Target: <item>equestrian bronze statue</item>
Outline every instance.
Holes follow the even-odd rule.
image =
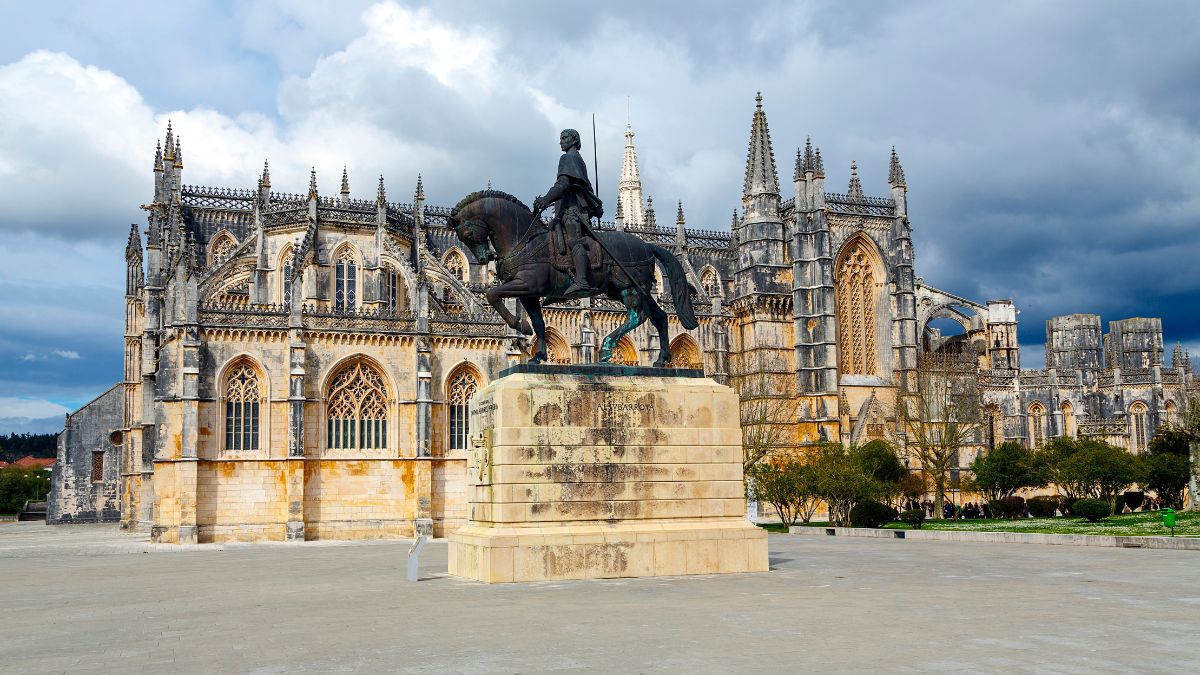
[[[508,325],[526,335],[536,335],[536,351],[530,363],[544,363],[548,358],[542,306],[584,297],[604,296],[621,302],[627,309],[627,321],[603,339],[599,361],[610,362],[619,339],[649,319],[659,335],[660,349],[654,367],[662,367],[670,360],[668,316],[648,291],[653,285],[655,262],[663,266],[678,319],[685,330],[697,327],[691,296],[693,290],[680,263],[668,249],[643,241],[633,234],[617,231],[593,231],[589,219],[602,213],[602,205],[593,192],[579,151],[578,133],[566,129],[560,138],[563,154],[556,183],[544,198],[536,199],[534,212],[513,195],[489,189],[465,196],[453,209],[448,221],[459,238],[481,263],[495,261],[500,284],[487,290],[487,300]],[[506,298],[518,298],[530,320],[519,319],[503,304]],[[552,203],[557,206],[554,219],[548,228],[538,216],[542,208]]]

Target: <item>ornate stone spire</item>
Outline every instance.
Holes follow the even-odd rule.
[[[421,175],[419,172],[418,179],[415,194],[415,200],[425,200],[425,195],[423,187],[423,180]]]
[[[745,175],[743,198],[765,194],[779,195],[779,184],[766,116],[762,106],[761,92],[756,95],[756,108],[753,117]]]
[[[318,198],[318,194],[317,181],[315,171],[315,166],[310,169],[310,178],[309,191],[307,197],[310,200],[314,200]]]
[[[164,159],[170,161],[174,159],[173,154],[174,148],[175,146],[174,137],[171,120],[168,120],[168,127],[164,146]]]
[[[675,240],[676,245],[681,251],[686,247],[686,232],[685,225],[686,223],[681,200],[678,200],[677,207],[676,227]]]
[[[857,173],[856,161],[852,161],[851,166],[851,175],[848,188],[847,195],[852,198],[863,198],[864,195],[859,177]]]
[[[135,258],[140,258],[141,254],[141,246],[140,233],[136,224],[131,224],[131,228],[127,242],[126,255],[127,260],[131,260]]]
[[[813,168],[815,177],[820,178],[825,178],[825,171],[819,147],[815,149],[815,156]]]
[[[271,185],[268,162],[265,158],[264,161],[263,170],[261,178],[261,186],[264,188],[270,188]]]
[[[622,199],[617,199],[616,209],[614,217],[614,224],[618,230],[624,230],[624,217],[622,203]]]
[[[889,173],[888,182],[891,187],[902,187],[906,186],[904,172],[894,146],[893,145],[891,152]]]
[[[652,196],[648,196],[646,206],[644,213],[644,222],[645,226],[652,228],[656,226],[655,214],[653,204],[653,200]]]
[[[377,196],[376,203],[378,207],[386,204],[386,192],[383,174],[381,174],[378,181]],[[419,181],[418,182],[418,190],[420,190]]]
[[[173,158],[173,166],[177,168],[182,168],[183,166],[181,143],[181,137],[177,136],[175,142],[175,150]]]
[[[793,181],[798,181],[802,179],[804,174],[804,165],[800,148],[797,147],[794,168]]]
[[[156,141],[156,147],[153,170],[156,172],[163,172],[163,162],[161,146],[161,141]]]
[[[811,138],[806,136],[806,141],[804,150],[803,171],[812,171],[816,174],[816,169],[817,161],[811,141]]]
[[[625,136],[626,142],[619,185],[618,208],[623,217],[623,222],[631,224],[641,224],[644,220],[642,190],[635,146],[633,142],[634,134],[628,124]]]
[[[341,182],[341,186],[340,193],[343,197],[348,199],[350,192],[347,169],[344,165],[343,172]]]

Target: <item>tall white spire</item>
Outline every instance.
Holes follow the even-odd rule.
[[[642,189],[635,148],[633,142],[634,133],[628,125],[625,133],[626,143],[619,185],[618,201],[624,224],[633,224],[640,225],[644,223],[643,202]]]

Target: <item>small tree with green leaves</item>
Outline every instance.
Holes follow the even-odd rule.
[[[1189,437],[1179,429],[1165,428],[1153,437],[1149,444],[1147,454],[1141,457],[1145,474],[1145,487],[1155,492],[1165,506],[1178,509],[1182,507],[1185,493],[1190,479]]]
[[[986,454],[975,459],[971,465],[972,477],[968,483],[968,487],[985,495],[989,502],[1013,496],[1021,489],[1043,487],[1049,483],[1049,470],[1043,455],[1018,443],[1006,442],[998,445]]]
[[[1110,512],[1114,510],[1117,497],[1132,485],[1143,480],[1143,466],[1140,458],[1123,449],[1098,440],[1083,438],[1078,439],[1060,438],[1047,445],[1051,478],[1067,496],[1068,503],[1074,504],[1078,499],[1085,498],[1099,499],[1109,504]]]

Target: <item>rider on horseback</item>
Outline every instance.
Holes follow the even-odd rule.
[[[583,292],[589,293],[595,291],[589,280],[590,259],[588,251],[587,238],[594,239],[589,223],[591,217],[601,217],[603,213],[602,201],[594,194],[585,163],[579,152],[581,146],[579,133],[573,129],[564,129],[560,135],[560,146],[563,152],[559,162],[557,181],[545,195],[534,200],[533,207],[535,214],[551,203],[555,203],[555,215],[550,227],[557,232],[560,252],[569,247],[573,258],[572,283],[566,290],[567,295]]]

